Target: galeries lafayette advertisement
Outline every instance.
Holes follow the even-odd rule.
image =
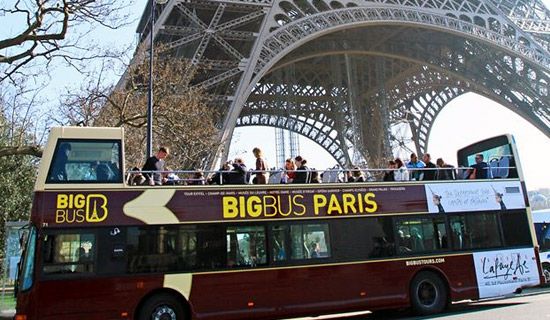
[[[537,264],[534,250],[532,249],[518,249],[488,252],[478,252],[473,254],[480,298],[492,297],[507,294],[514,291],[518,288],[539,285],[539,278]]]

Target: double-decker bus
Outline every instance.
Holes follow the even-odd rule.
[[[273,319],[353,311],[411,307],[420,315],[440,312],[453,301],[498,296],[540,284],[542,275],[517,151],[512,136],[504,135],[485,140],[458,151],[458,164],[473,165],[475,154],[483,154],[493,179],[436,181],[194,186],[128,186],[125,180],[123,130],[112,128],[61,128],[52,128],[38,173],[29,231],[18,277],[16,319]]]

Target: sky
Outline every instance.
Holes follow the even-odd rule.
[[[443,109],[435,120],[429,139],[428,150],[433,159],[441,157],[447,162],[456,165],[456,151],[462,147],[483,139],[505,133],[510,133],[515,136],[528,190],[534,190],[540,188],[550,188],[550,172],[544,164],[550,157],[550,139],[519,116],[497,103],[477,95],[469,93],[454,99]],[[255,147],[260,147],[263,151],[270,167],[281,167],[276,163],[275,140],[275,129],[267,127],[236,128],[229,155],[231,157],[242,156],[250,167],[255,161],[251,150]],[[136,0],[129,8],[133,15],[134,23],[117,30],[106,30],[99,27],[93,34],[102,44],[123,47],[136,43],[136,27],[147,2],[142,0]],[[301,155],[307,159],[310,166],[319,169],[331,168],[337,163],[327,152],[307,138],[300,137]],[[77,86],[81,78],[74,69],[59,65],[51,76],[52,80],[46,91],[54,98],[62,88]],[[15,24],[0,15],[0,25],[9,27],[0,29],[0,35],[4,36],[16,29]],[[406,159],[409,155],[403,154],[394,154]],[[0,0],[0,4],[5,7],[4,0]]]

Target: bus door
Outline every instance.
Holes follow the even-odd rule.
[[[106,287],[94,277],[96,273],[96,255],[97,235],[96,231],[82,230],[48,230],[43,235],[41,242],[41,253],[39,293],[41,300],[38,306],[41,318],[45,319],[74,318],[77,314],[81,319],[106,318],[114,316],[113,312],[106,312],[105,306],[114,304],[106,302],[102,304],[101,296],[112,296]]]

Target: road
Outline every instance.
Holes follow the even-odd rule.
[[[376,313],[337,315],[317,317],[318,318],[298,318],[302,320],[337,319],[348,320],[409,320],[432,319],[473,320],[485,320],[490,319],[507,320],[518,319],[541,320],[546,320],[550,319],[550,288],[534,288],[525,290],[524,293],[510,297],[473,302],[469,301],[455,303],[444,313],[428,317],[424,316],[415,316],[409,312],[405,311],[397,311]]]

